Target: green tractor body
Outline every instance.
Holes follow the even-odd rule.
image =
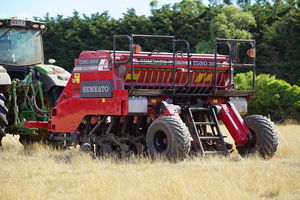
[[[28,129],[23,126],[23,122],[28,120],[47,121],[50,108],[54,106],[57,99],[58,99],[71,74],[60,67],[50,64],[44,64],[44,58],[42,34],[47,29],[44,23],[25,20],[9,19],[0,19],[0,143],[5,133],[20,135],[20,141],[23,143],[31,141],[40,141],[46,134],[45,130],[36,130]]]

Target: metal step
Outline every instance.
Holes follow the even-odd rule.
[[[221,140],[221,137],[217,136],[200,136],[198,137],[202,140]],[[222,138],[227,138],[223,136],[222,136]]]
[[[189,110],[193,112],[200,112],[198,111],[202,112],[201,111],[209,112],[211,110],[209,108],[205,108],[201,107],[196,108],[190,107]]]
[[[195,122],[194,121],[195,125],[210,125],[214,126],[217,124],[213,122]]]
[[[217,154],[228,155],[229,153],[224,140],[225,137],[223,136],[219,127],[218,121],[214,108],[211,106],[207,107],[190,107],[189,110],[189,118],[191,119],[191,123],[189,127],[194,135],[193,137],[197,143],[197,144],[202,155],[209,154]],[[210,141],[220,141],[221,145],[220,149],[213,151],[206,151],[203,146],[202,141]],[[210,127],[212,131],[212,135],[211,136],[207,135],[202,135],[201,137],[201,133],[197,127],[197,125],[199,126],[203,125],[204,126],[210,126]],[[195,123],[195,120],[194,115],[197,113],[204,117],[203,119],[207,118],[209,120],[207,121],[196,121]]]

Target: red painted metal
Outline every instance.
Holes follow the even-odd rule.
[[[163,141],[164,144],[167,144],[167,138],[164,138]]]
[[[52,119],[51,128],[51,132],[67,132],[71,133],[76,131],[77,128],[85,116],[90,115],[127,115],[128,111],[128,94],[127,90],[113,90],[113,98],[81,98],[78,96],[71,96],[66,100],[61,100],[54,109],[56,114],[52,113],[51,121]]]
[[[167,105],[164,111],[159,117],[165,116],[169,116],[180,117],[179,114],[179,113],[175,105],[171,104],[167,104]]]
[[[77,67],[83,65],[78,65],[78,59],[75,59],[75,67],[71,76],[56,105],[52,110],[51,115],[51,126],[50,131],[55,132],[64,132],[69,133],[76,132],[77,128],[86,115],[127,115],[128,111],[128,91],[124,89],[123,80],[117,76],[111,68],[111,66],[107,69],[98,71],[98,69],[84,71]],[[93,97],[87,98],[82,98],[80,92],[82,82],[87,81],[112,81],[113,83],[112,97],[94,98]],[[101,51],[97,51],[95,52],[82,52],[79,59],[87,59],[110,58],[109,53]],[[83,67],[87,69],[94,66],[90,64]]]
[[[161,53],[157,54],[142,53],[138,54],[133,54],[133,68],[134,66],[133,75],[134,79],[133,82],[133,86],[163,87],[167,87],[172,86],[173,80],[172,75],[172,71],[173,65],[171,64],[173,60],[173,54]],[[190,66],[190,81],[189,86],[194,87],[212,87],[214,84],[214,64],[214,57],[210,56],[202,55],[192,55],[190,62],[195,64],[195,66]],[[184,86],[187,82],[188,73],[187,66],[187,56],[177,56],[175,59],[176,65],[176,69],[175,80],[176,86]],[[229,77],[229,65],[220,65],[218,68],[217,78],[218,76],[217,82],[219,86],[224,86],[228,83]],[[130,64],[126,63],[127,64],[118,64],[118,66],[122,65],[126,66],[126,71],[122,77],[124,80],[125,87],[130,85],[131,73]],[[124,61],[128,59],[130,53],[116,52],[116,58],[120,61]],[[220,62],[228,62],[228,59],[224,56],[218,56],[217,59]]]
[[[205,104],[217,105],[225,103],[227,101],[229,101],[229,98],[225,98],[224,97],[220,98],[211,98],[205,99]]]
[[[51,125],[51,121],[46,122],[42,121],[25,121],[24,123],[24,127],[29,128],[40,128],[49,129]]]
[[[52,110],[51,115],[51,122],[25,122],[24,125],[29,128],[47,128],[52,132],[59,132],[70,133],[75,132],[82,121],[88,115],[116,115],[121,116],[128,115],[128,86],[131,84],[135,86],[167,88],[172,86],[173,82],[173,66],[171,62],[173,61],[173,54],[160,53],[156,54],[142,53],[133,55],[133,68],[128,63],[122,64],[113,67],[113,55],[111,51],[84,51],[80,55],[74,62],[75,67],[71,76],[56,105]],[[227,85],[230,78],[230,69],[228,65],[218,66],[217,76],[214,76],[214,56],[198,55],[194,55],[190,58],[191,62],[189,78],[190,77],[189,87],[213,87],[215,82],[213,77],[217,77],[217,86],[223,86]],[[237,145],[244,145],[248,140],[247,136],[250,132],[237,111],[232,105],[223,103],[229,99],[226,97],[220,97],[214,100],[209,97],[204,97],[203,102],[222,106],[222,111],[221,118],[234,139]],[[81,97],[82,82],[92,82],[94,81],[111,81],[113,86],[111,97]],[[161,116],[173,116],[180,117],[176,105],[171,104],[167,104],[163,112],[158,116],[154,112],[156,104],[169,98],[165,96],[157,97],[148,96],[149,103],[147,116],[154,118]],[[187,56],[182,55],[175,58],[176,65],[175,82],[175,86],[186,86],[188,78]],[[129,52],[116,52],[116,59],[118,62],[127,60],[129,56]],[[217,61],[226,63],[229,60],[224,56],[218,56]],[[94,65],[93,60],[100,59],[101,64]],[[185,102],[178,101],[177,104],[184,104]],[[130,70],[134,69],[132,75]],[[130,79],[133,74],[133,80]],[[123,71],[119,69],[123,67]]]
[[[229,132],[233,138],[237,146],[242,146],[247,143],[248,139],[248,136],[246,135],[250,134],[250,131],[246,125],[244,121],[236,109],[233,104],[229,103],[225,103],[227,104],[220,104],[221,108],[222,108],[221,119],[225,125]]]

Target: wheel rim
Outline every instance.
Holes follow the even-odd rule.
[[[154,136],[154,147],[157,152],[163,152],[167,149],[168,143],[167,135],[162,131],[157,131]]]

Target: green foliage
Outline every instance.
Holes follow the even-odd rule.
[[[249,31],[251,28],[256,26],[255,20],[252,14],[249,12],[242,11],[241,9],[232,5],[228,5],[230,6],[225,6],[220,8],[219,12],[216,16],[211,19],[209,27],[210,37],[205,40],[198,43],[196,47],[197,48],[197,52],[202,53],[212,53],[212,48],[208,48],[213,46],[213,40],[216,38],[224,38],[247,39],[251,39],[252,35]]]
[[[260,1],[252,5],[245,6],[244,9],[252,13],[257,23],[257,27],[255,27],[250,30],[257,42],[257,62],[258,66],[257,71],[260,73],[271,73],[279,78],[286,80],[290,83],[300,85],[300,56],[299,42],[300,18],[300,8],[291,3],[278,0],[272,5],[265,1]],[[293,71],[293,73],[289,72]]]
[[[150,3],[151,8],[156,8],[158,5],[158,0],[152,0]]]
[[[249,104],[249,114],[258,114],[278,116],[292,116],[295,118],[300,119],[300,87],[296,85],[291,86],[290,84],[283,80],[277,79],[275,77],[268,74],[261,74],[256,77],[255,88],[255,93],[252,100]],[[252,72],[244,73],[235,75],[235,81],[238,89],[250,89],[249,85],[251,85],[252,77]]]
[[[248,39],[252,38],[252,34],[248,31],[252,26],[256,27],[256,23],[254,18],[250,12],[246,12],[232,5],[228,5],[230,6],[225,6],[221,8],[220,12],[217,16],[212,19],[210,23],[210,27],[211,37],[214,38],[218,37],[219,38],[229,38],[244,39]]]
[[[280,18],[265,30],[269,33],[263,36],[263,41],[261,44],[262,53],[261,58],[261,64],[266,67],[263,71],[264,72],[271,68],[273,72],[280,78],[287,80],[292,83],[300,85],[300,21],[300,9],[291,9],[286,13],[284,18]]]

